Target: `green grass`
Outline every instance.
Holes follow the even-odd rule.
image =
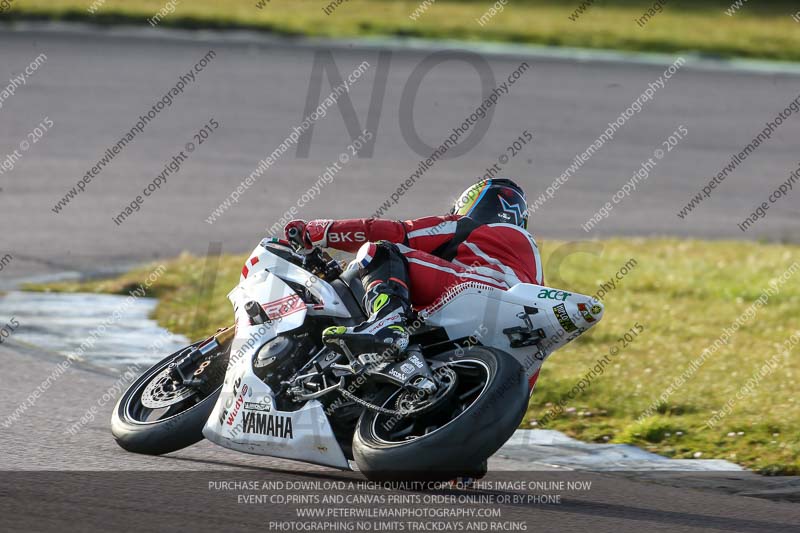
[[[291,35],[308,35],[332,37],[373,36],[379,35],[508,42],[672,53],[690,51],[722,56],[735,56],[800,61],[800,25],[790,17],[800,8],[793,0],[750,1],[733,16],[724,14],[732,0],[671,0],[662,11],[642,28],[634,22],[654,3],[648,0],[599,0],[575,21],[568,19],[581,0],[548,1],[510,0],[505,8],[482,26],[475,22],[495,3],[489,0],[438,0],[414,21],[409,16],[421,3],[417,0],[350,0],[340,5],[328,16],[322,9],[329,2],[318,0],[272,0],[262,9],[255,8],[257,0],[184,0],[160,23],[165,26],[220,28],[244,27]],[[46,18],[76,20],[95,20],[101,23],[129,22],[143,24],[166,4],[166,0],[107,0],[92,14],[87,12],[92,0],[13,0],[11,11],[1,16],[8,18]]]
[[[591,295],[633,257],[637,264],[605,299],[606,317],[593,330],[555,354],[545,363],[523,427],[536,427],[531,424],[565,395],[637,320],[646,330],[613,359],[603,374],[565,406],[565,411],[546,426],[586,441],[630,443],[669,457],[692,458],[699,452],[703,458],[726,459],[767,474],[800,474],[800,399],[797,395],[800,372],[800,346],[779,357],[780,367],[765,378],[752,395],[734,404],[732,412],[711,430],[704,422],[727,402],[765,360],[780,352],[782,342],[800,330],[800,271],[774,297],[689,379],[654,415],[637,423],[638,416],[665,390],[676,376],[746,310],[773,278],[782,274],[793,262],[800,262],[800,247],[791,245],[673,240],[618,239],[599,242],[603,254],[577,253],[566,257],[557,271],[546,261],[561,243],[547,241],[542,247],[546,276],[563,280],[564,288]],[[204,260],[186,255],[166,263],[167,270],[150,292],[161,299],[154,317],[168,329],[196,338],[231,322],[232,313],[224,294],[235,284],[245,257],[223,257],[211,302],[207,328],[200,328],[192,321],[201,298]],[[37,289],[126,293],[153,269],[146,266],[116,279],[33,287]]]

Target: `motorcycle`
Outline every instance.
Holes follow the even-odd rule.
[[[472,281],[448,287],[435,303],[415,311],[409,327],[410,343],[404,352],[352,353],[343,345],[336,351],[322,344],[321,332],[329,326],[351,326],[365,321],[364,290],[354,264],[347,268],[318,247],[303,251],[295,234],[288,240],[269,238],[262,240],[244,264],[238,285],[227,295],[234,308],[235,324],[170,355],[142,374],[119,399],[112,414],[111,428],[118,445],[131,452],[160,455],[182,449],[205,438],[218,445],[241,452],[285,458],[346,470],[358,470],[370,480],[401,479],[450,479],[454,476],[484,475],[486,460],[509,439],[523,419],[543,360],[559,349],[601,321],[604,306],[588,296],[522,282],[504,291]]]

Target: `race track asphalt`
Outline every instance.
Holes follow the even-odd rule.
[[[205,220],[303,119],[314,60],[329,53],[343,77],[365,60],[370,66],[349,94],[359,128],[366,127],[376,82],[385,83],[385,96],[373,106],[375,145],[372,157],[350,160],[297,215],[306,218],[370,216],[416,170],[421,157],[405,142],[400,123],[413,124],[422,140],[435,147],[482,101],[478,69],[447,54],[422,77],[414,99],[412,71],[439,61],[429,50],[394,50],[379,61],[379,50],[358,45],[338,46],[224,34],[109,30],[42,30],[36,27],[0,33],[0,81],[18,74],[42,52],[48,59],[0,108],[0,162],[47,116],[55,125],[0,177],[0,250],[16,257],[2,272],[4,278],[66,271],[99,272],[156,257],[170,257],[184,250],[204,254],[210,242],[223,242],[223,251],[244,252],[251,248],[345,151],[350,139],[341,111],[335,106],[315,123],[306,158],[291,147],[212,225]],[[676,213],[800,93],[800,75],[696,68],[690,62],[679,71],[532,217],[531,228],[541,242],[554,237],[579,240],[612,235],[675,235],[696,237],[798,241],[798,209],[792,194],[771,207],[768,215],[745,234],[736,226],[798,167],[799,118],[790,117],[683,221]],[[451,201],[476,177],[482,175],[526,129],[535,137],[501,169],[525,186],[531,199],[540,193],[666,70],[663,65],[486,55],[480,72],[501,82],[525,60],[530,66],[499,100],[492,117],[472,128],[484,132],[478,144],[461,156],[436,162],[383,216],[408,218],[446,211]],[[51,209],[158,100],[211,49],[217,54],[197,77],[57,215]],[[581,227],[681,125],[689,132],[658,163],[649,176],[588,234]],[[112,221],[160,172],[213,117],[220,125],[168,181],[120,226]],[[321,85],[322,99],[331,91],[326,78]],[[410,103],[401,103],[404,90]]]
[[[57,377],[17,420],[9,422],[7,415],[55,370],[59,360],[28,348],[1,346],[2,370],[0,377],[0,403],[3,407],[0,436],[0,531],[100,530],[105,531],[160,531],[192,525],[192,530],[204,531],[264,529],[268,521],[297,521],[296,505],[237,504],[238,495],[251,492],[209,490],[209,482],[241,480],[298,482],[363,481],[360,475],[279,459],[241,454],[205,442],[165,456],[153,457],[127,453],[115,444],[107,425],[114,400],[104,400],[120,378],[103,371],[75,364]],[[571,481],[591,482],[590,491],[517,490],[501,494],[561,495],[559,503],[542,503],[536,500],[515,504],[476,504],[471,508],[500,509],[502,521],[525,523],[528,531],[678,531],[689,532],[710,531],[783,532],[795,531],[800,517],[796,494],[787,501],[769,501],[769,489],[758,498],[744,496],[739,493],[768,488],[752,474],[690,472],[654,475],[630,472],[542,471],[522,475],[522,463],[500,459],[492,461],[492,471],[486,480]],[[352,493],[395,494],[399,491],[379,490]],[[436,509],[466,507],[444,504]],[[78,422],[79,432],[66,431]],[[281,491],[253,492],[257,494],[277,494]],[[355,508],[367,506],[344,505],[340,508]],[[459,495],[457,490],[443,493]]]

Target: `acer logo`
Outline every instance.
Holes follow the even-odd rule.
[[[558,301],[565,301],[572,294],[565,291],[554,289],[543,289],[538,293],[537,297],[541,298],[545,298]]]
[[[327,237],[328,242],[331,243],[363,242],[366,241],[366,236],[364,232],[340,232],[338,233],[329,233]]]

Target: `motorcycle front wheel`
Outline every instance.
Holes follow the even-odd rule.
[[[198,368],[221,369],[215,372],[209,372],[205,386],[197,388],[174,383],[168,376],[168,366],[207,341],[197,342],[170,355],[150,368],[133,383],[120,398],[114,409],[111,420],[111,431],[118,445],[130,452],[152,455],[159,455],[175,451],[196,443],[203,439],[202,430],[220,394],[231,343],[231,338],[229,337],[215,349],[196,361],[187,372],[194,373]]]
[[[415,416],[404,418],[365,409],[358,423],[353,440],[353,454],[359,469],[369,480],[446,480],[458,476],[481,475],[484,468],[484,461],[502,446],[512,435],[524,417],[529,398],[524,369],[510,354],[496,349],[477,346],[466,350],[450,351],[431,358],[431,362],[440,362],[456,375],[455,389],[440,406]],[[377,394],[374,403],[387,409],[396,410],[402,396],[402,389],[388,385]]]

